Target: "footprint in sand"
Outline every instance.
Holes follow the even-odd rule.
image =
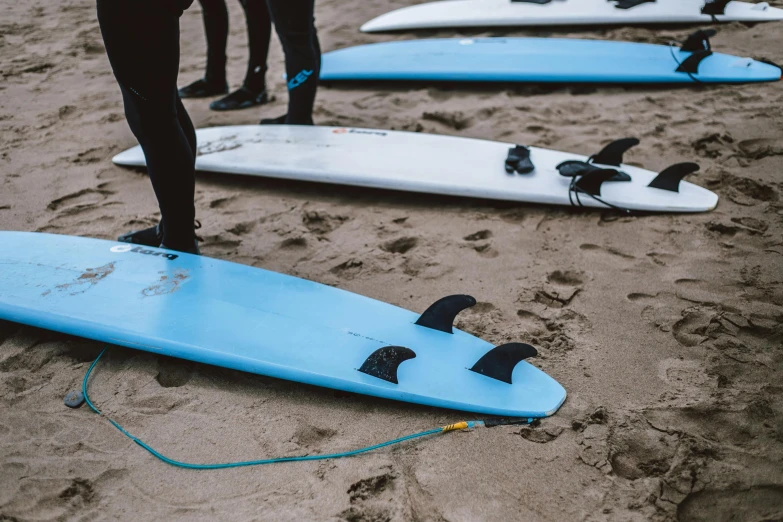
[[[338,276],[344,279],[353,279],[361,273],[363,266],[363,261],[354,258],[351,258],[344,262],[331,268],[329,272]]]
[[[778,192],[770,185],[759,181],[744,177],[736,176],[726,171],[720,171],[718,178],[707,182],[707,188],[716,191],[721,195],[725,195],[730,200],[736,204],[743,206],[751,206],[766,202],[774,202],[778,200]]]
[[[228,232],[235,235],[244,235],[250,232],[254,229],[256,225],[256,221],[248,221],[246,222],[241,222],[226,230]]]
[[[87,188],[53,200],[48,205],[48,209],[56,212],[55,216],[45,225],[37,229],[38,232],[55,232],[66,227],[87,226],[93,225],[93,234],[97,223],[104,223],[107,228],[111,227],[116,218],[111,212],[103,212],[108,206],[121,205],[121,202],[109,198],[116,193],[109,188],[112,184],[108,182],[99,184],[96,188]],[[73,229],[68,231],[72,233]]]
[[[677,259],[676,255],[663,252],[648,252],[646,255],[656,264],[660,266],[666,266]]]
[[[734,150],[734,139],[727,133],[722,134],[718,133],[711,133],[700,138],[692,142],[692,146],[697,155],[708,158],[719,158],[733,154]]]
[[[349,522],[374,521],[391,521],[395,514],[394,508],[400,509],[401,499],[394,494],[396,477],[393,472],[362,479],[352,484],[347,491],[351,507],[339,514],[341,518]]]
[[[455,327],[461,330],[468,331],[474,335],[481,336],[488,332],[497,331],[495,325],[503,321],[503,313],[494,304],[487,302],[477,302],[474,306],[467,309],[458,315],[455,323]]]
[[[694,347],[704,342],[709,338],[706,334],[711,321],[714,316],[714,312],[710,310],[705,310],[698,307],[691,307],[681,312],[682,318],[673,325],[672,330],[674,336],[678,343],[686,347]]]
[[[291,439],[292,442],[309,449],[313,447],[317,447],[329,440],[338,434],[338,432],[334,430],[326,428],[322,428],[303,423],[296,430]]]
[[[56,199],[50,202],[47,206],[48,210],[57,211],[64,209],[76,209],[79,211],[95,208],[101,203],[105,201],[108,197],[115,194],[112,190],[87,188]]]
[[[726,295],[717,291],[716,284],[713,282],[704,281],[696,279],[682,278],[675,281],[676,290],[675,295],[682,300],[701,305],[717,305],[725,300]]]
[[[303,212],[302,218],[302,222],[309,231],[315,234],[321,235],[329,233],[338,228],[350,218],[347,216],[337,215],[333,215],[321,210],[311,210]]]
[[[558,270],[551,273],[547,276],[547,284],[536,290],[533,300],[548,307],[558,308],[562,308],[570,304],[573,299],[582,289],[587,276],[582,272],[569,270],[563,271]]]
[[[87,504],[93,500],[95,496],[95,491],[92,484],[89,480],[81,478],[74,478],[68,487],[61,491],[58,497],[66,502],[70,502],[77,497],[78,497],[82,504]]]
[[[88,149],[77,154],[76,156],[69,159],[70,162],[76,164],[91,164],[104,161],[114,147],[97,147]]]
[[[780,520],[783,515],[783,486],[777,485],[742,485],[738,484],[730,488],[720,489],[711,488],[688,494],[682,502],[677,506],[677,521],[682,522],[729,522],[735,520],[752,520],[765,521]]]
[[[738,147],[743,157],[756,160],[771,156],[783,155],[783,145],[780,140],[764,138],[745,140],[738,143]]]
[[[680,397],[686,397],[688,401],[706,400],[710,398],[713,392],[712,384],[715,380],[708,375],[706,367],[702,362],[695,360],[685,360],[678,358],[669,358],[658,363],[658,377],[668,384],[666,396],[671,398]]]
[[[659,477],[665,475],[671,467],[677,451],[679,437],[675,434],[667,434],[654,429],[640,416],[630,416],[617,423],[612,421],[607,441],[608,453],[608,459],[613,472],[619,476],[630,480],[634,480],[650,477]]]
[[[242,239],[235,239],[235,236],[230,236],[227,234],[222,233],[220,234],[203,236],[203,240],[202,247],[207,248],[212,252],[219,252],[224,255],[235,253],[237,248],[242,244]]]
[[[746,217],[734,217],[729,220],[723,218],[710,221],[706,225],[707,230],[722,236],[733,237],[741,232],[751,236],[756,235],[762,235],[767,230],[769,225],[765,222],[754,218]]]
[[[232,196],[228,197],[213,199],[209,204],[209,208],[214,209],[220,209],[229,206],[232,201],[236,198]]]
[[[471,117],[467,116],[461,111],[448,112],[442,111],[437,111],[435,112],[422,112],[422,119],[424,120],[439,123],[451,129],[459,131],[468,128],[473,125],[473,120]]]
[[[286,250],[306,249],[307,245],[307,240],[303,237],[299,236],[297,237],[287,238],[280,243],[280,248]]]
[[[480,231],[467,235],[463,239],[467,241],[476,241],[490,239],[493,235],[490,230],[480,230]]]
[[[536,420],[530,424],[522,427],[518,433],[521,437],[532,442],[542,444],[551,442],[555,440],[564,432],[563,426],[551,425],[548,424],[544,426],[540,420]]]
[[[417,246],[419,242],[419,239],[415,237],[403,237],[385,242],[381,246],[382,250],[396,254],[405,254]]]
[[[471,243],[469,246],[483,257],[490,258],[495,258],[499,256],[499,252],[493,248],[490,242],[485,241],[492,237],[492,232],[489,230],[480,230],[480,231],[467,235],[463,239]]]
[[[546,353],[540,354],[542,358],[566,352],[574,349],[576,345],[571,335],[585,328],[589,324],[584,316],[570,310],[556,310],[546,309],[540,313],[531,310],[519,309],[517,313],[518,321],[524,332],[523,340],[546,350]],[[534,302],[531,309],[541,308],[540,304]]]

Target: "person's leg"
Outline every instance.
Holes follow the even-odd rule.
[[[229,18],[227,6],[225,0],[199,0],[202,8],[202,13],[207,45],[207,64],[204,78],[198,80],[180,89],[180,96],[184,98],[194,98],[212,96],[225,93],[229,90],[226,78],[226,51],[229,27]]]
[[[285,119],[285,124],[313,125],[312,112],[316,94],[320,69],[320,47],[314,25],[314,0],[267,0],[275,28],[284,49],[289,93],[288,113]]]
[[[243,85],[253,92],[260,92],[265,90],[265,77],[272,27],[272,23],[266,0],[240,0],[246,14],[249,48],[249,59],[245,79]]]
[[[225,0],[199,0],[203,11],[203,17],[207,46],[207,62],[205,80],[209,83],[215,85],[221,85],[226,83],[226,64],[227,60],[226,53],[229,25],[229,18],[227,6]]]
[[[98,0],[98,18],[109,60],[122,92],[126,115],[130,127],[143,149],[150,177],[161,211],[163,227],[162,243],[175,250],[196,251],[194,223],[195,213],[194,200],[195,132],[177,94],[176,83],[179,61],[179,22],[177,13],[154,0]]]
[[[176,95],[176,113],[179,124],[182,129],[189,146],[194,159],[194,166],[195,164],[195,159],[197,155],[197,140],[196,131],[187,111],[178,94]]]
[[[265,82],[266,67],[271,33],[271,19],[265,0],[239,0],[245,12],[247,25],[249,54],[247,71],[242,87],[225,97],[210,104],[210,109],[219,111],[243,109],[267,103],[268,99]]]

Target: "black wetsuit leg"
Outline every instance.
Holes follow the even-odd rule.
[[[143,150],[149,174],[161,211],[164,233],[163,242],[170,248],[188,251],[193,249],[195,234],[194,226],[195,210],[194,204],[196,135],[193,125],[178,95],[176,85],[179,62],[179,16],[192,0],[97,0],[98,18],[109,60],[122,93],[127,121]]]
[[[204,79],[212,86],[222,86],[226,84],[226,65],[227,61],[226,52],[229,27],[229,18],[227,6],[225,0],[198,0],[202,8],[202,13],[207,45],[207,63]]]
[[[313,125],[312,114],[317,89],[321,60],[320,47],[314,23],[314,0],[269,0],[267,1],[275,28],[284,50],[289,94],[288,113],[285,120],[285,124]]]
[[[265,75],[267,68],[267,61],[271,35],[271,20],[269,11],[265,0],[240,0],[246,16],[249,50],[249,57],[247,70],[243,86],[254,92],[260,92],[265,90]]]
[[[228,93],[228,86],[226,78],[226,51],[229,28],[229,16],[225,0],[199,0],[202,8],[202,15],[207,44],[207,62],[205,76],[179,89],[180,98],[202,98]]]
[[[271,19],[265,0],[239,0],[245,12],[248,37],[249,57],[245,79],[241,87],[227,96],[211,103],[210,109],[220,111],[242,109],[267,103],[268,99],[265,81],[267,59],[271,33]],[[217,0],[200,0],[204,2]]]

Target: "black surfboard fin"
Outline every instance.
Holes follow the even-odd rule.
[[[645,3],[653,3],[657,0],[612,0],[617,2],[616,3],[615,7],[621,9],[629,9]]]
[[[409,348],[397,346],[388,346],[375,351],[367,358],[358,371],[398,385],[397,371],[400,364],[405,361],[416,357],[415,352]]]
[[[711,50],[711,45],[709,39],[717,34],[717,31],[710,29],[705,30],[699,30],[691,34],[686,40],[681,47],[681,51],[690,52],[696,52],[700,51]]]
[[[679,192],[679,186],[680,182],[685,176],[697,171],[701,168],[698,164],[690,162],[686,162],[673,165],[660,172],[652,181],[648,186],[651,187],[675,192]]]
[[[507,173],[511,174],[515,172],[522,174],[526,174],[532,172],[535,168],[530,158],[530,149],[522,145],[517,145],[513,148],[510,148],[505,163],[505,169]]]
[[[707,30],[700,30],[693,33],[688,37],[681,47],[681,51],[693,53],[689,57],[682,61],[677,68],[675,72],[684,72],[692,75],[698,73],[699,66],[703,60],[712,55],[713,53],[709,39],[717,34],[716,30],[709,29]]]
[[[605,182],[611,181],[620,173],[613,169],[598,169],[587,173],[577,180],[575,186],[583,192],[596,196],[600,196],[601,185]]]
[[[623,155],[629,150],[640,143],[639,139],[631,137],[613,141],[607,145],[598,153],[590,157],[588,161],[604,165],[619,166],[623,163]]]
[[[418,319],[414,324],[452,334],[453,332],[452,326],[455,318],[462,311],[475,305],[477,300],[473,297],[468,295],[452,295],[440,299],[431,305]]]
[[[543,5],[546,4],[551,3],[552,0],[511,0],[511,3],[530,3]]]
[[[727,5],[731,0],[707,0],[701,11],[703,14],[712,16],[725,14],[725,10]]]
[[[470,370],[488,377],[508,383],[512,384],[511,378],[514,369],[519,362],[523,360],[537,355],[537,350],[533,347],[527,344],[521,343],[507,343],[492,349],[479,359]]]
[[[710,50],[701,50],[693,53],[687,58],[680,63],[675,72],[683,72],[691,74],[698,74],[699,64],[705,59],[714,53]]]

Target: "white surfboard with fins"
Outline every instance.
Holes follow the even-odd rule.
[[[437,194],[536,203],[659,212],[702,212],[714,209],[719,198],[715,193],[682,179],[700,168],[694,163],[681,163],[656,172],[625,164],[622,156],[639,141],[633,138],[620,139],[607,145],[591,157],[510,143],[409,132],[351,128],[273,125],[249,125],[206,128],[197,131],[199,147],[196,168],[202,171],[259,176]],[[113,163],[128,166],[145,166],[145,158],[139,146],[114,156]]]
[[[772,7],[766,2],[756,3],[722,0],[456,0],[446,0],[425,3],[391,11],[367,22],[360,28],[364,32],[371,32],[458,27],[593,25],[670,24],[694,24],[716,22],[758,22],[783,20],[783,9]]]

